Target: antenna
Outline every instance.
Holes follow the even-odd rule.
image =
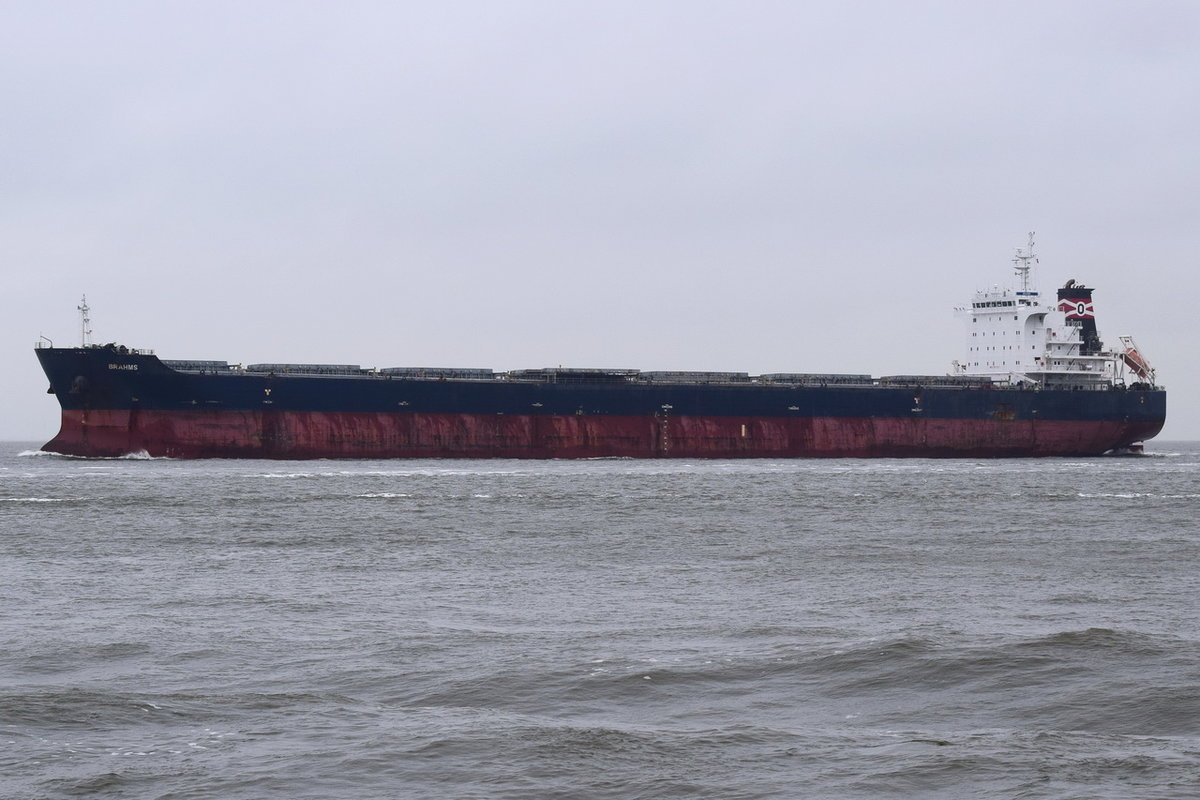
[[[86,301],[86,295],[82,295],[81,304],[76,308],[80,312],[81,336],[81,347],[86,347],[91,344],[90,339],[92,333],[91,326],[91,321],[89,316],[90,308]]]
[[[1021,290],[1025,292],[1029,291],[1031,262],[1036,263],[1036,257],[1034,251],[1034,244],[1035,232],[1029,232],[1028,248],[1017,248],[1013,262],[1015,265],[1015,270],[1021,282]]]

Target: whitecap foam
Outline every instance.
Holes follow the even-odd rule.
[[[67,454],[44,450],[27,450],[19,452],[17,457],[47,457],[63,459],[95,461],[100,460],[171,460],[169,456],[151,456],[146,450],[142,450],[116,456],[83,456]]]
[[[319,477],[323,476],[317,473],[263,473],[250,476],[251,477],[270,479],[297,479]]]
[[[166,457],[155,457],[150,455],[145,449],[115,457],[118,460],[158,460]]]
[[[1140,499],[1144,498],[1161,499],[1195,499],[1200,498],[1200,494],[1196,493],[1172,494],[1164,494],[1140,492],[1105,493],[1085,493],[1079,492],[1076,496],[1083,499]]]
[[[49,503],[64,502],[70,498],[50,498],[28,497],[21,497],[19,498],[0,498],[0,502],[15,502],[38,503]]]

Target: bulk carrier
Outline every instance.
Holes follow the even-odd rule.
[[[948,375],[872,377],[864,374],[746,373],[557,368],[510,370],[396,367],[364,369],[356,365],[266,363],[243,366],[221,361],[164,360],[149,350],[90,344],[85,297],[80,348],[39,343],[36,353],[61,406],[61,430],[42,450],[74,456],[113,457],[131,454],[183,458],[597,458],[986,457],[1085,456],[1133,450],[1160,431],[1165,421],[1165,391],[1130,337],[1120,337],[1120,347],[1106,350],[1097,332],[1091,288],[1069,280],[1051,299],[1032,287],[1033,238],[1015,257],[1016,288],[983,290],[958,311],[966,324],[966,352]]]

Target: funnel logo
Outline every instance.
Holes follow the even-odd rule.
[[[1091,300],[1077,299],[1064,299],[1059,302],[1058,310],[1066,312],[1066,319],[1088,319],[1094,317],[1094,308]]]

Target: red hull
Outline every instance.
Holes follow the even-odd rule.
[[[111,457],[143,452],[151,456],[186,458],[585,458],[956,457],[1098,455],[1154,436],[1162,423],[1034,420],[886,418],[787,418],[510,415],[343,412],[63,410],[61,432],[42,449],[76,456]]]

